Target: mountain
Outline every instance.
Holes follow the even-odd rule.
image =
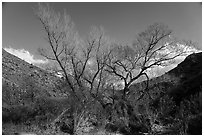
[[[49,97],[53,97],[66,96],[66,94],[64,90],[59,87],[59,85],[63,83],[62,79],[61,79],[53,74],[46,71],[26,62],[2,49],[2,99],[3,105],[18,105],[27,103],[31,101],[36,97],[40,97],[44,96]]]

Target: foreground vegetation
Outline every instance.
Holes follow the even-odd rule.
[[[68,99],[60,99],[40,98],[34,103],[27,106],[20,105],[11,107],[11,108],[5,110],[3,109],[3,130],[4,134],[12,134],[16,133],[25,132],[37,134],[141,134],[177,134],[175,135],[184,134],[200,134],[202,122],[201,103],[199,99],[202,95],[193,95],[188,100],[184,100],[177,106],[174,101],[167,96],[159,100],[159,102],[156,107],[152,106],[148,107],[140,105],[137,110],[131,113],[132,109],[136,110],[136,108],[132,108],[126,104],[118,101],[113,105],[107,106],[104,110],[98,103],[92,104],[87,104],[85,109],[81,112],[76,113],[71,116],[72,113],[70,108],[70,104],[66,105]]]

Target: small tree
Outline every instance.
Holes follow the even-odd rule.
[[[134,82],[143,77],[147,80],[145,92],[144,91],[140,98],[138,99],[143,98],[144,94],[148,94],[149,98],[151,99],[150,95],[147,91],[149,84],[149,77],[147,72],[153,68],[153,67],[160,66],[165,66],[171,64],[173,60],[177,57],[184,55],[184,54],[187,50],[186,51],[187,46],[183,46],[179,45],[175,39],[173,39],[171,35],[172,31],[168,29],[169,28],[165,25],[159,23],[155,23],[147,28],[145,31],[138,34],[137,37],[132,46],[124,46],[117,44],[115,45],[114,49],[114,53],[110,56],[109,57],[109,61],[107,65],[107,69],[106,71],[113,75],[117,77],[124,82],[123,97],[125,98],[126,96],[129,92],[129,88]]]

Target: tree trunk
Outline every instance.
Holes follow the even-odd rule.
[[[126,94],[129,90],[129,89],[126,85],[123,90],[123,92],[122,99],[125,100],[126,100]]]

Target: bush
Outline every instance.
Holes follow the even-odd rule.
[[[173,98],[170,98],[170,97],[166,95],[156,100],[153,105],[151,104],[150,103],[149,114],[150,117],[154,116],[152,122],[155,122],[156,119],[159,122],[156,124],[168,127],[169,131],[171,130],[171,134],[201,134],[201,130],[202,124],[198,122],[199,120],[197,119],[202,119],[198,116],[202,114],[202,107],[201,94],[196,94],[198,95],[191,96],[182,100],[181,101],[178,105],[176,103]]]
[[[2,115],[2,121],[5,123],[9,122],[13,122],[15,124],[24,123],[30,121],[34,119],[35,112],[33,108],[30,106],[16,105],[18,106],[11,106],[13,107],[6,109],[8,110],[3,110]]]
[[[153,103],[152,105],[150,102],[150,106],[148,112],[149,110],[149,115],[152,115],[149,117],[155,116],[155,118],[153,119],[153,123],[155,120],[159,121],[160,124],[165,125],[169,124],[169,123],[173,122],[172,119],[174,119],[177,109],[177,107],[173,99],[174,98],[171,98],[167,95],[163,96],[163,97],[158,99],[154,102]]]
[[[190,97],[183,100],[183,102],[182,100],[178,109],[178,114],[177,112],[176,118],[180,126],[180,134],[202,134],[202,122],[199,122],[202,121],[202,103],[201,105],[200,100],[201,94],[195,94],[197,95],[190,96]],[[199,120],[200,118],[200,121]]]

